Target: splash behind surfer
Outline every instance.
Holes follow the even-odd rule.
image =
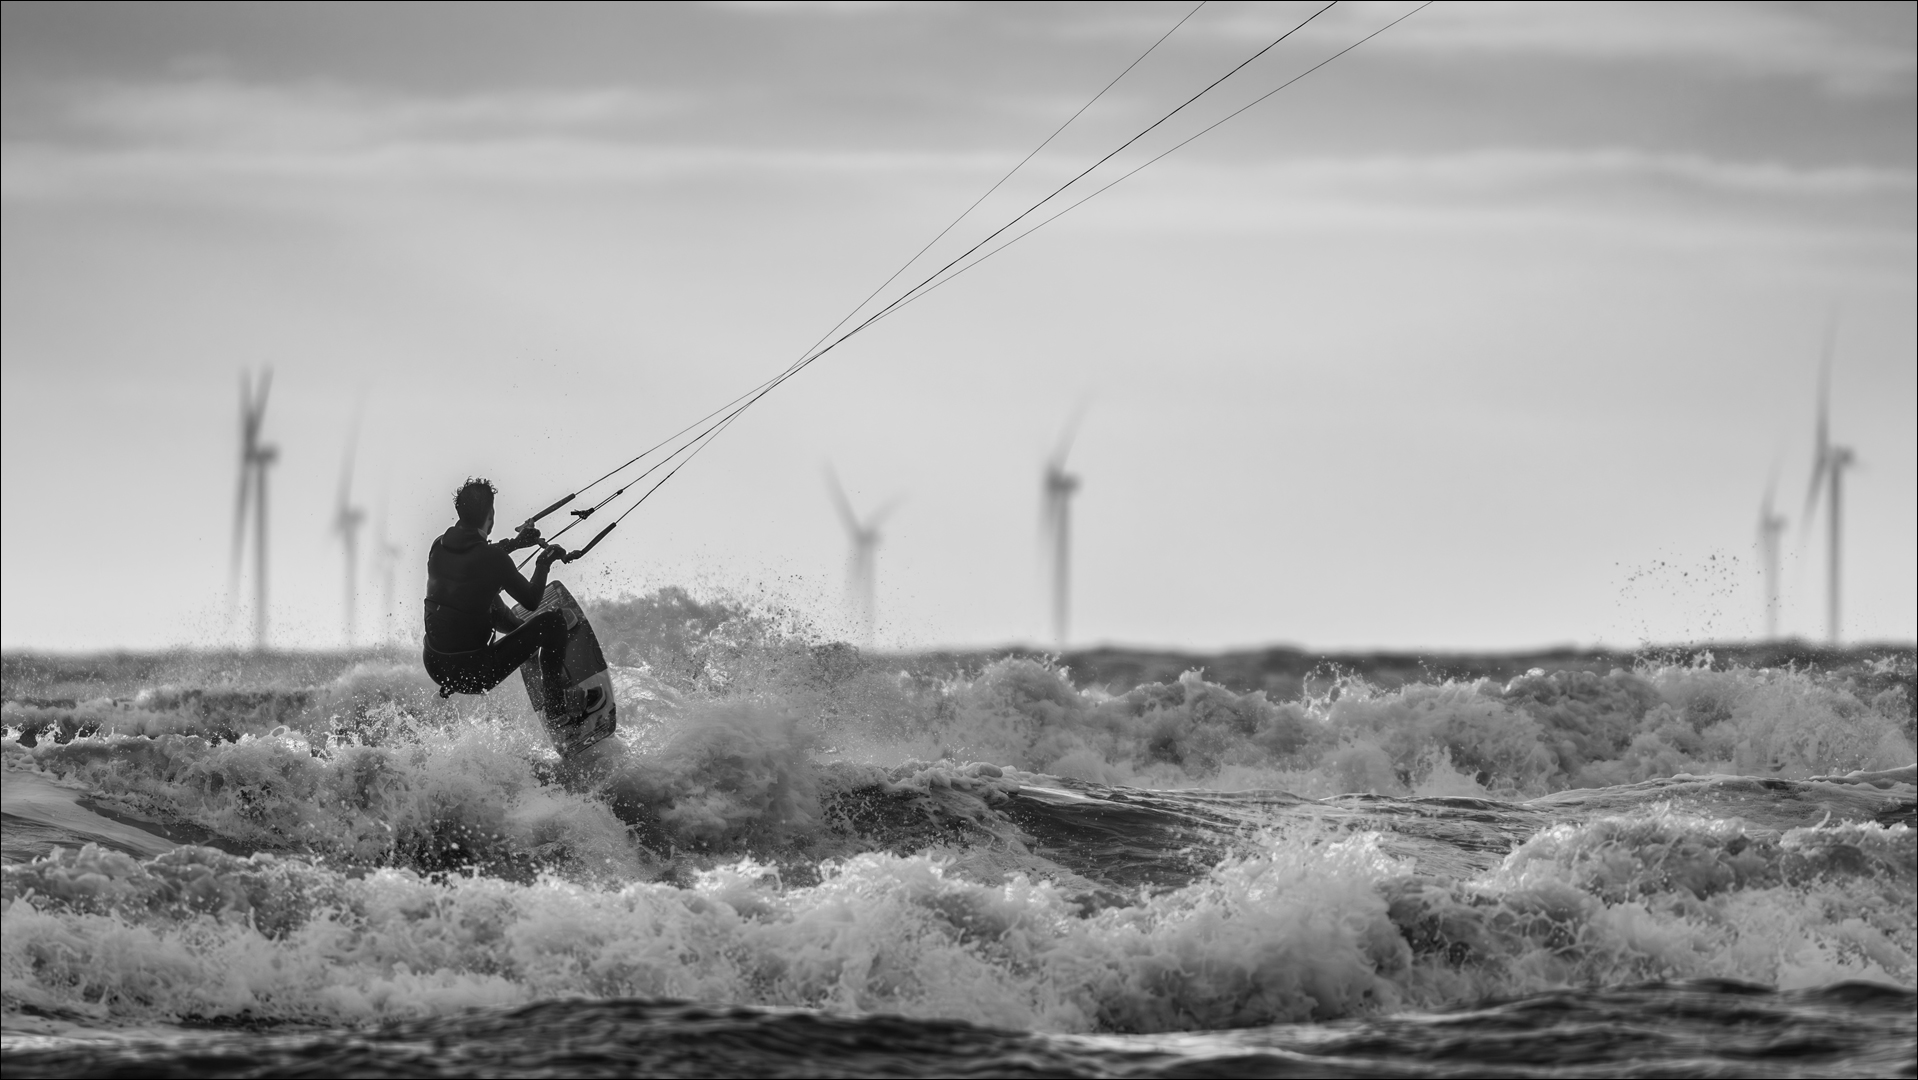
[[[556,544],[542,547],[531,582],[515,568],[510,552],[543,542],[537,529],[526,525],[512,539],[488,543],[493,528],[495,487],[486,479],[469,479],[455,494],[456,523],[433,542],[429,553],[423,658],[426,671],[441,688],[441,695],[484,693],[501,683],[538,650],[546,701],[560,701],[568,711],[578,707],[579,691],[567,688],[563,665],[568,626],[562,610],[539,610],[551,564],[566,555]],[[499,598],[502,590],[533,614],[522,620]]]

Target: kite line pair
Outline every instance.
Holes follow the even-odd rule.
[[[569,562],[587,554],[755,403],[832,350],[858,334],[1132,176],[1429,6],[1434,0],[1427,0],[1100,186],[1085,193],[988,249],[989,245],[1043,209],[1114,158],[1194,104],[1337,5],[1340,0],[1331,0],[1131,137],[856,324],[852,320],[1059,135],[1205,6],[1203,0],[1186,14],[821,337],[785,369],[540,510],[519,526],[523,532],[573,503],[580,496],[670,446],[669,452],[589,506],[569,511],[572,520],[541,544],[545,546],[591,519],[594,514],[664,469],[636,498],[577,551],[561,557]]]

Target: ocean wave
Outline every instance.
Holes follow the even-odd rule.
[[[1452,1004],[1560,986],[1713,977],[1792,987],[1860,978],[1912,986],[1914,836],[1908,827],[1861,824],[1769,834],[1718,821],[1658,813],[1547,830],[1478,879],[1424,877],[1383,849],[1378,835],[1271,834],[1188,885],[1097,908],[1057,884],[1020,875],[988,886],[933,855],[864,854],[822,864],[817,882],[787,883],[775,866],[744,859],[679,881],[594,886],[549,876],[525,884],[479,875],[427,875],[390,869],[357,876],[302,860],[185,847],[145,861],[91,846],[5,867],[4,963],[7,1004],[114,1018],[214,1018],[349,1023],[564,997],[664,997],[957,1019],[1037,1030],[1127,1032],[1224,1029]]]
[[[792,755],[892,766],[911,760],[979,761],[1093,783],[1153,788],[1275,788],[1315,797],[1355,791],[1389,795],[1533,797],[1564,789],[1614,786],[1685,773],[1769,774],[1787,778],[1907,765],[1914,761],[1912,703],[1902,682],[1881,689],[1838,675],[1792,670],[1662,666],[1598,675],[1582,671],[1536,672],[1508,681],[1414,683],[1387,691],[1347,678],[1323,694],[1281,703],[1206,681],[1198,672],[1116,694],[1075,686],[1067,670],[1016,657],[995,661],[973,675],[933,679],[893,670],[848,649],[759,642],[752,650],[735,642],[728,667],[708,657],[693,676],[643,666],[614,669],[629,743],[642,750],[690,752],[685,731],[690,709],[723,732],[737,729],[723,718],[744,709],[791,721]],[[545,756],[531,712],[510,693],[441,701],[412,666],[362,663],[318,686],[245,691],[160,687],[124,699],[0,704],[0,721],[22,747],[112,736],[188,736],[219,743],[290,730],[317,746],[402,744],[473,725],[526,731],[529,757]]]
[[[287,729],[222,743],[199,736],[99,736],[28,748],[9,745],[8,767],[54,778],[84,794],[89,807],[162,827],[181,827],[227,850],[301,854],[348,867],[403,867],[424,873],[463,870],[525,881],[550,870],[583,880],[667,878],[729,855],[754,853],[802,874],[813,861],[869,850],[968,849],[969,864],[988,876],[1009,867],[1042,868],[1026,854],[1023,832],[998,810],[1020,786],[995,766],[913,763],[891,769],[810,760],[792,719],[738,708],[695,712],[658,753],[619,752],[592,778],[566,777],[521,728],[474,725],[419,735],[400,745],[316,744]]]
[[[1725,978],[1797,988],[1859,977],[1909,987],[1914,977],[1913,875],[1918,849],[1911,828],[1870,823],[1795,829],[1780,834],[1728,819],[1704,818],[1662,810],[1548,828],[1519,847],[1492,872],[1470,881],[1406,880],[1393,887],[1394,916],[1420,955],[1443,955],[1448,964],[1423,969],[1442,985],[1457,977],[1497,993],[1526,993],[1567,985],[1606,985],[1676,978]]]
[[[128,695],[9,700],[0,706],[5,763],[85,787],[92,808],[228,849],[320,857],[348,866],[477,871],[523,882],[548,871],[586,880],[667,880],[744,854],[802,876],[813,862],[868,852],[941,851],[989,882],[1014,871],[1053,876],[1083,889],[1183,885],[1304,799],[1332,799],[1364,819],[1368,798],[1394,800],[1373,824],[1405,843],[1423,814],[1403,800],[1491,799],[1513,828],[1477,830],[1453,822],[1431,832],[1423,858],[1443,873],[1474,872],[1545,820],[1510,808],[1543,796],[1543,812],[1627,812],[1657,800],[1784,829],[1817,820],[1814,810],[1893,823],[1903,811],[1805,784],[1819,774],[1910,765],[1910,699],[1904,674],[1666,665],[1608,672],[1534,672],[1509,680],[1415,682],[1389,691],[1345,677],[1287,703],[1214,684],[1195,672],[1117,694],[1076,686],[1065,668],[1007,657],[969,674],[914,674],[840,645],[813,643],[790,624],[724,607],[685,606],[662,593],[643,621],[608,620],[626,665],[613,668],[623,727],[588,768],[562,768],[531,711],[514,691],[443,700],[415,665],[365,659],[308,685],[188,687],[171,668],[139,671],[156,682]],[[1774,777],[1743,781],[1681,790],[1673,776]],[[1250,803],[1199,806],[1199,793],[1260,792]],[[1054,805],[1041,791],[1088,792],[1084,806]],[[1154,803],[1141,790],[1187,792],[1184,803]],[[990,779],[972,761],[1028,779]]]
[[[0,712],[9,815],[0,925],[0,1005],[104,1025],[194,1021],[356,1025],[569,998],[662,999],[945,1018],[1040,1032],[1119,1033],[1225,1030],[1433,1009],[1575,987],[1711,978],[1772,987],[1826,987],[1848,980],[1914,986],[1915,770],[1909,657],[1817,670],[1645,662],[1631,668],[1376,684],[1348,674],[1313,682],[1291,700],[1225,686],[1197,671],[1120,690],[1078,684],[1065,666],[1016,656],[941,671],[819,640],[789,620],[662,594],[603,616],[622,729],[587,758],[561,763],[518,689],[444,701],[409,659],[252,658],[242,678],[205,657],[103,662],[99,673],[8,686]]]

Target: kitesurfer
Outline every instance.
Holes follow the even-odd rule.
[[[580,691],[567,688],[562,665],[568,631],[563,611],[555,609],[539,610],[551,564],[566,557],[560,546],[545,544],[536,527],[524,526],[512,539],[488,543],[493,528],[495,488],[484,478],[469,478],[454,495],[457,522],[433,542],[428,559],[427,594],[424,603],[424,667],[446,697],[454,693],[483,694],[498,685],[538,651],[546,701],[559,701],[567,713],[579,708]],[[542,547],[531,582],[519,572],[509,553],[535,544]],[[502,590],[533,614],[522,620],[499,598]]]

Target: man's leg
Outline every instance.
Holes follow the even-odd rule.
[[[535,650],[540,650],[544,699],[533,701],[534,708],[543,708],[545,700],[556,700],[564,684],[563,664],[566,629],[563,613],[548,609],[527,619],[519,627],[480,650],[456,654],[427,653],[428,674],[450,692],[480,694],[491,690],[519,669]]]
[[[537,644],[540,652],[544,702],[533,702],[536,708],[560,708],[566,684],[564,665],[567,630],[564,614],[560,610],[548,609],[528,620],[515,634],[533,632],[537,634]]]
[[[497,670],[493,686],[520,668],[536,649],[541,654],[542,694],[530,703],[537,709],[543,709],[559,700],[565,681],[563,666],[566,628],[562,612],[550,609],[535,614],[524,621],[518,628],[494,642],[488,649],[489,674]]]
[[[493,674],[488,660],[486,648],[458,653],[441,653],[429,649],[423,651],[424,666],[429,676],[441,687],[440,696],[445,697],[455,694],[484,694],[499,682],[501,677]]]

